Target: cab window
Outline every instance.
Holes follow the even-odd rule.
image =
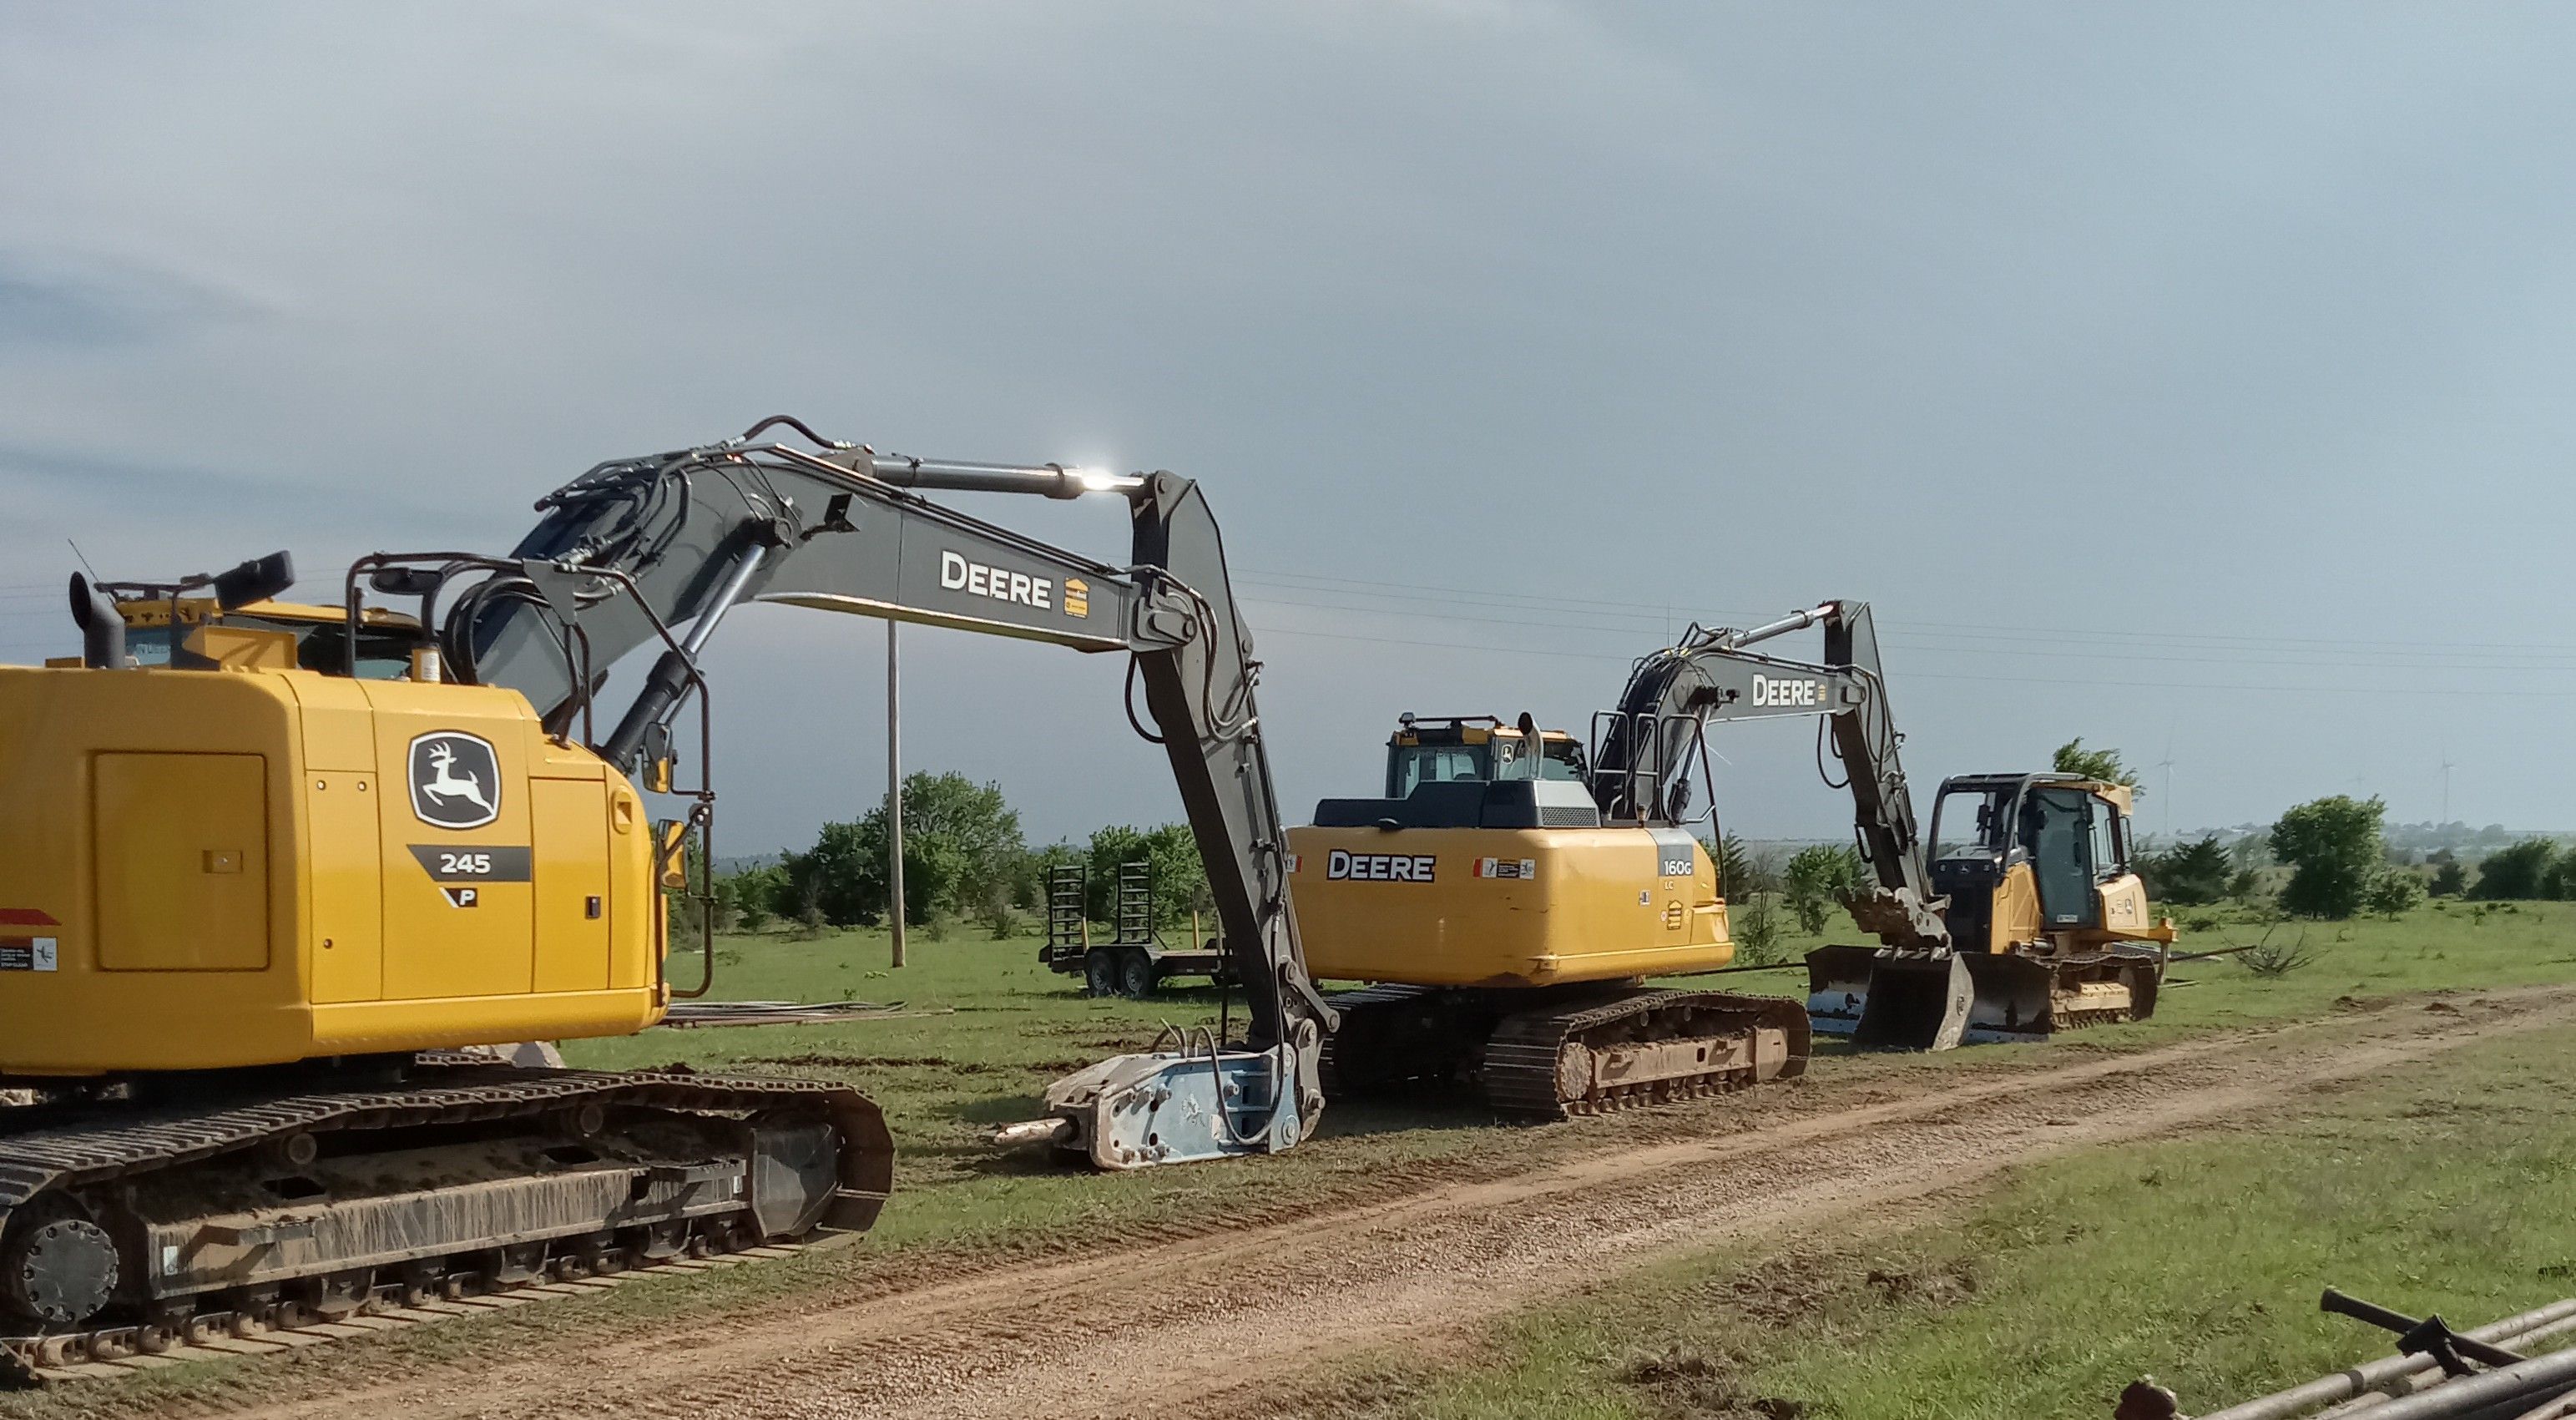
[[[1959,858],[1986,859],[2003,855],[2009,843],[2005,809],[2006,791],[1999,788],[1952,791],[1941,796],[1936,806],[1933,851],[1935,859]]]
[[[2097,881],[2108,881],[2121,877],[2128,871],[2126,836],[2119,831],[2114,813],[2108,805],[2097,800],[2090,804],[2091,859]]]
[[[1423,783],[1469,782],[1488,778],[1482,748],[1459,745],[1396,746],[1390,766],[1389,798],[1403,798]]]

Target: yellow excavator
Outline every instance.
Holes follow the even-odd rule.
[[[1311,825],[1292,830],[1292,883],[1310,968],[1318,977],[1372,983],[1330,999],[1343,1019],[1324,1056],[1327,1093],[1471,1080],[1500,1112],[1556,1118],[1733,1089],[1801,1073],[1813,1033],[1855,1035],[1866,1046],[1930,1049],[2151,1012],[2171,924],[2147,924],[2144,894],[2127,868],[2126,791],[2050,775],[1954,779],[1940,799],[1967,842],[1928,866],[1917,831],[1867,604],[1832,601],[1751,630],[1699,629],[1637,663],[1615,709],[1595,718],[1590,751],[1570,734],[1492,717],[1403,717],[1390,743],[1382,797],[1322,800]],[[1811,958],[1808,1002],[1706,990],[1648,988],[1646,978],[1717,971],[1734,961],[1725,891],[1697,829],[1716,834],[1713,806],[1692,813],[1693,785],[1709,786],[1705,729],[1712,721],[1815,717],[1855,803],[1856,848],[1871,880],[1848,904],[1881,946],[1825,948]],[[1822,661],[1788,660],[1753,648],[1809,626],[1823,630]]]
[[[479,1047],[640,1032],[712,980],[712,938],[697,973],[674,973],[665,890],[707,892],[682,864],[711,861],[710,708],[698,655],[731,607],[761,599],[1131,654],[1131,721],[1167,748],[1251,1010],[1248,1037],[1106,1060],[1050,1092],[1046,1137],[1111,1168],[1290,1148],[1316,1123],[1316,1056],[1333,1016],[1303,976],[1279,867],[1285,853],[1252,691],[1257,668],[1231,602],[1218,530],[1196,485],[1172,475],[921,461],[823,439],[776,418],[723,443],[600,465],[539,502],[540,521],[511,554],[374,553],[348,570],[338,608],[277,602],[295,579],[284,553],[169,583],[71,583],[80,658],[0,673],[0,1167],[0,1379],[56,1376],[182,1345],[331,1323],[385,1307],[472,1296],[871,1225],[890,1191],[893,1148],[878,1107],[850,1088],[811,1081],[539,1068],[493,1059]],[[1135,541],[1123,566],[1056,549],[921,498],[936,489],[1126,499]],[[614,727],[593,718],[610,667],[660,648]],[[683,713],[695,728],[696,783],[673,783]],[[652,823],[650,793],[686,813]],[[807,442],[757,442],[781,423]]]

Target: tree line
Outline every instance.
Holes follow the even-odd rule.
[[[2132,860],[2155,903],[2198,907],[2229,900],[2268,904],[2291,916],[2344,919],[2366,911],[2394,915],[2432,896],[2495,900],[2576,899],[2576,851],[2538,837],[2509,843],[2471,865],[2444,848],[2422,857],[2388,846],[2382,800],[2335,795],[2294,806],[2265,831],[2224,839],[2216,834],[2140,850]],[[998,937],[1014,935],[1044,912],[1049,870],[1074,863],[1088,866],[1086,914],[1093,921],[1111,920],[1119,866],[1140,860],[1153,865],[1158,928],[1177,929],[1209,906],[1204,869],[1187,825],[1105,825],[1085,837],[1032,848],[998,784],[974,782],[962,774],[915,772],[904,780],[904,871],[905,921],[939,930],[972,921]],[[809,929],[881,925],[889,915],[888,818],[882,803],[854,821],[825,823],[811,847],[715,878],[719,926],[754,929],[782,923]],[[1823,931],[1839,901],[1862,888],[1866,865],[1851,846],[1813,845],[1780,859],[1731,834],[1712,845],[1735,936],[1748,961],[1768,961],[1793,923],[1807,935]],[[2137,789],[2137,777],[2115,750],[2086,748],[2079,738],[2057,748],[2052,768]]]
[[[996,783],[977,783],[960,774],[916,772],[906,776],[903,795],[903,881],[905,921],[940,931],[971,921],[998,937],[1013,935],[1044,910],[1049,869],[1076,864],[1088,866],[1086,914],[1097,921],[1113,917],[1117,869],[1137,860],[1153,865],[1158,927],[1181,927],[1206,900],[1205,873],[1187,825],[1103,826],[1078,843],[1068,839],[1034,849],[1026,843],[1020,819]],[[882,802],[855,821],[824,823],[812,847],[716,877],[718,925],[756,930],[780,923],[811,929],[882,925],[891,913],[889,814]]]
[[[2576,899],[2576,853],[2543,838],[2523,839],[2488,853],[2472,867],[2447,847],[2422,856],[2389,845],[2382,799],[2334,795],[2293,806],[2265,832],[2246,834],[2227,842],[2214,833],[2138,853],[2134,863],[2154,902],[2176,906],[2210,905],[2223,901],[2268,902],[2288,916],[2339,920],[2367,912],[2395,916],[2433,896],[2490,900]],[[2085,751],[2078,739],[2057,751],[2054,768],[2136,788],[2137,780],[2115,751]],[[2264,867],[2287,867],[2287,880],[2267,893]]]

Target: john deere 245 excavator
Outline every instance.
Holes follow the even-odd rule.
[[[1471,1077],[1502,1111],[1553,1118],[1742,1087],[1803,1071],[1811,1030],[1852,1034],[1865,1044],[1937,1049],[1977,1035],[2040,1032],[2076,1017],[2150,1011],[2169,926],[2148,927],[2135,877],[2107,851],[2067,868],[2067,812],[2125,851],[2125,790],[2047,776],[1984,776],[1944,785],[1943,805],[2010,791],[1991,823],[2033,823],[2031,847],[1994,850],[1990,866],[1964,849],[1926,870],[1866,604],[1834,601],[1749,631],[1700,630],[1637,663],[1615,709],[1596,719],[1591,754],[1570,734],[1488,717],[1404,718],[1390,743],[1384,798],[1323,800],[1310,827],[1293,830],[1295,896],[1314,973],[1376,984],[1331,998],[1344,1019],[1326,1054],[1327,1092]],[[1704,730],[1711,721],[1819,716],[1854,797],[1857,847],[1872,881],[1849,905],[1882,946],[1819,951],[1807,1010],[1785,1000],[1712,991],[1646,989],[1643,978],[1718,970],[1734,958],[1723,885],[1692,827],[1691,780],[1708,784]],[[1823,663],[1789,660],[1750,649],[1794,630],[1823,628]],[[2057,907],[2049,924],[2034,924],[2035,881]],[[2089,908],[2068,874],[2079,871],[2100,901]]]
[[[538,503],[542,518],[511,555],[373,554],[350,569],[338,613],[267,602],[294,580],[284,555],[159,585],[72,583],[85,653],[74,663],[0,670],[0,1020],[0,1334],[0,1373],[48,1373],[270,1328],[298,1328],[438,1295],[467,1296],[872,1223],[889,1191],[892,1147],[877,1108],[854,1090],[806,1081],[525,1068],[460,1053],[493,1043],[633,1033],[708,984],[671,982],[663,892],[713,824],[700,651],[731,607],[776,601],[1132,654],[1131,677],[1173,766],[1249,1006],[1248,1037],[1111,1059],[1057,1086],[1040,1130],[1057,1145],[1113,1169],[1288,1148],[1315,1126],[1318,1046],[1333,1017],[1304,976],[1286,896],[1285,850],[1253,696],[1257,668],[1233,607],[1217,527],[1195,485],[1167,473],[1121,478],[1067,468],[924,462],[830,441],[781,418],[721,444],[601,464]],[[917,489],[1126,497],[1134,520],[1132,564],[1094,562],[924,500]],[[645,791],[672,791],[673,727],[694,702],[697,774],[680,823],[649,824]],[[617,724],[598,735],[594,707],[609,666],[657,643],[662,651]],[[784,423],[812,446],[753,442]]]

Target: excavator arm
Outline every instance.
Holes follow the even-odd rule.
[[[1335,1018],[1308,976],[1286,892],[1285,838],[1254,696],[1259,666],[1232,598],[1219,529],[1197,485],[1169,473],[1121,477],[1084,469],[922,461],[822,439],[782,416],[722,444],[601,464],[537,503],[543,518],[507,560],[448,554],[377,555],[353,569],[347,595],[355,627],[364,573],[379,594],[417,597],[450,678],[520,689],[559,737],[588,722],[607,667],[659,638],[665,647],[611,731],[591,747],[623,772],[667,767],[672,722],[707,690],[696,659],[726,613],[746,601],[771,601],[1042,641],[1081,651],[1131,653],[1130,723],[1166,749],[1204,863],[1234,978],[1247,989],[1248,1033],[1238,1048],[1203,1031],[1169,1049],[1116,1058],[1064,1080],[1048,1093],[1049,1118],[1016,1128],[1013,1141],[1044,1140],[1112,1169],[1288,1148],[1312,1128],[1322,1106],[1316,1058]],[[1084,557],[929,501],[925,488],[1063,497],[1114,492],[1130,502],[1134,560],[1124,568]],[[814,447],[753,441],[782,424]],[[1140,681],[1149,730],[1132,703]]]
[[[1936,909],[1888,702],[1870,608],[1863,602],[1834,600],[1749,630],[1692,628],[1680,643],[1640,659],[1597,750],[1592,783],[1605,818],[1668,822],[1680,817],[1690,757],[1708,722],[1786,717],[1822,717],[1854,801],[1856,842],[1877,890],[1852,908],[1864,925],[1892,944],[1930,948],[1947,946],[1947,931]],[[1801,662],[1748,649],[1812,625],[1824,628],[1823,661]]]

